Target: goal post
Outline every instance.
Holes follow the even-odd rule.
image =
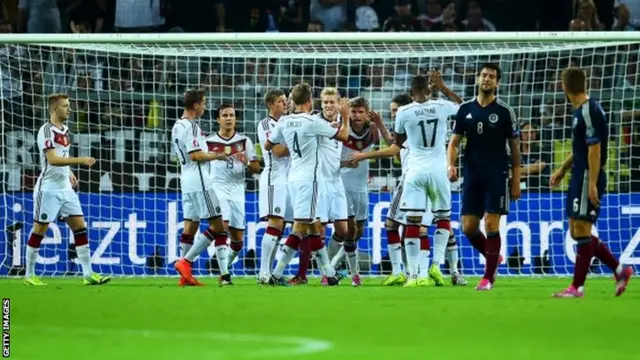
[[[188,88],[199,87],[206,89],[208,110],[199,123],[206,132],[217,131],[214,110],[221,102],[233,103],[237,110],[237,128],[257,143],[256,124],[267,115],[262,97],[269,88],[289,89],[301,81],[312,85],[316,99],[324,86],[337,87],[343,96],[365,96],[374,110],[381,112],[388,127],[393,128],[389,112],[391,98],[407,91],[413,74],[439,68],[446,84],[466,101],[476,95],[475,76],[481,63],[497,62],[503,70],[498,97],[513,107],[522,125],[522,155],[529,175],[523,176],[522,199],[511,204],[510,214],[502,220],[503,254],[507,260],[498,270],[503,274],[537,274],[566,275],[572,272],[575,253],[565,217],[565,183],[555,191],[548,189],[548,177],[570,150],[571,110],[562,93],[558,75],[567,65],[580,66],[589,74],[589,94],[603,103],[609,120],[610,142],[607,168],[608,190],[595,231],[626,264],[640,264],[640,134],[640,34],[632,32],[580,32],[576,33],[309,33],[211,34],[0,34],[0,90],[1,108],[0,213],[3,217],[0,250],[0,275],[17,275],[24,266],[24,247],[32,226],[32,190],[39,172],[36,132],[48,118],[45,99],[50,92],[65,92],[71,96],[73,113],[69,120],[74,156],[93,156],[98,160],[92,169],[73,169],[80,179],[79,192],[88,226],[95,270],[112,275],[173,275],[172,266],[178,255],[178,238],[182,228],[179,189],[179,168],[169,143],[170,128],[181,113],[181,93]],[[396,186],[401,167],[392,159],[370,161],[369,218],[359,248],[364,274],[380,275],[389,271],[384,223],[391,192]],[[37,273],[54,276],[71,275],[78,273],[69,231],[61,221],[53,222],[38,259]],[[264,223],[258,222],[257,179],[247,174],[245,248],[232,267],[237,275],[255,275]],[[459,228],[460,210],[459,182],[454,184],[452,222],[460,247],[463,273],[470,275],[482,274],[485,260],[474,252]],[[216,268],[211,248],[197,260],[196,270],[203,275]],[[608,272],[594,263],[594,272]]]

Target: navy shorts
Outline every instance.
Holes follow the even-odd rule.
[[[585,220],[589,221],[593,223],[598,219],[600,212],[600,208],[596,208],[591,202],[588,197],[588,170],[584,169],[572,169],[570,183],[567,195],[566,206],[566,213],[569,218]],[[605,171],[601,170],[596,184],[600,201],[606,190],[606,186],[607,180]]]
[[[468,173],[465,174],[462,186],[462,207],[461,211],[462,215],[471,215],[479,217],[483,217],[485,213],[505,215],[508,214],[510,203],[510,192],[508,170],[502,171],[491,171]]]

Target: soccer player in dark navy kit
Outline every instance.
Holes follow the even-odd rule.
[[[448,174],[451,181],[458,180],[456,161],[458,154],[458,148],[463,136],[467,139],[464,156],[462,203],[462,221],[463,231],[473,246],[487,259],[484,277],[475,290],[492,290],[498,265],[503,259],[500,254],[501,240],[499,231],[500,217],[507,214],[511,199],[516,200],[520,197],[520,164],[519,127],[514,110],[505,103],[497,99],[496,93],[501,75],[501,69],[496,64],[486,64],[481,67],[477,81],[479,88],[478,97],[462,104],[457,114],[452,137],[448,147]],[[512,170],[513,176],[509,180],[509,156],[507,150],[507,142],[510,149],[513,166]],[[479,226],[481,217],[485,219],[486,236],[480,231]]]
[[[630,267],[622,267],[606,246],[591,232],[593,224],[598,218],[600,211],[600,203],[606,188],[606,174],[604,170],[608,152],[608,126],[605,113],[598,101],[589,98],[586,89],[586,73],[579,68],[568,68],[562,72],[562,88],[573,107],[572,138],[572,152],[550,179],[550,186],[558,185],[568,170],[571,169],[570,187],[567,194],[566,211],[569,218],[570,232],[578,247],[572,284],[564,291],[554,294],[555,298],[582,297],[584,293],[584,284],[593,256],[597,257],[615,273],[616,283],[616,296],[620,296],[625,291],[633,272]]]

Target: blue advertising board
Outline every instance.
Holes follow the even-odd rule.
[[[88,224],[94,270],[114,275],[175,274],[172,266],[178,255],[178,238],[182,228],[179,194],[147,193],[81,193],[80,197]],[[548,254],[547,273],[568,274],[572,273],[575,254],[566,219],[563,193],[524,193],[521,199],[511,204],[511,212],[502,222],[503,254],[507,257],[517,251],[522,260],[521,269],[503,263],[499,271],[504,274],[531,274],[543,255]],[[640,193],[607,194],[602,204],[603,210],[594,230],[626,264],[640,264]],[[2,231],[2,243],[0,247],[0,274],[6,275],[11,266],[24,266],[24,249],[32,224],[33,199],[30,193],[2,194],[3,221],[5,229],[16,223],[21,223],[25,226],[10,239],[7,231]],[[379,274],[381,261],[386,257],[385,217],[390,198],[389,193],[371,193],[369,219],[365,233],[359,243],[359,250],[367,254],[371,261],[371,273]],[[38,273],[45,275],[60,275],[77,270],[77,265],[69,260],[68,246],[71,233],[63,223],[53,223],[41,249],[37,267]],[[254,274],[255,270],[250,262],[245,262],[243,258],[247,250],[254,249],[259,252],[259,244],[266,225],[257,219],[257,193],[248,193],[246,197],[247,227],[245,238],[245,249],[233,266],[234,272],[240,274]],[[481,274],[484,268],[482,256],[475,253],[459,229],[459,193],[453,195],[453,226],[460,245],[463,271],[468,274]],[[164,259],[164,264],[155,272],[146,266],[147,258],[155,254]],[[195,264],[199,272],[206,272],[206,261],[215,253],[210,247]],[[295,260],[290,270],[295,268]]]

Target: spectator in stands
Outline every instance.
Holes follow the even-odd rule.
[[[419,31],[423,30],[419,22],[412,14],[411,0],[395,0],[395,13],[386,20],[383,25],[383,31],[388,32],[406,32]]]
[[[71,4],[65,11],[68,12],[70,21],[69,24],[69,30],[74,33],[89,33],[93,32],[98,33],[102,32],[104,21],[104,17],[106,10],[105,0],[80,0]]]
[[[0,23],[0,33],[4,34],[8,34],[13,32],[13,28],[11,23],[7,21],[3,20],[1,20]]]
[[[583,21],[585,25],[585,30],[590,31],[599,31],[604,29],[604,24],[601,24],[598,15],[596,6],[593,0],[579,0],[578,4],[578,8],[576,14],[576,19],[579,19]]]
[[[496,31],[495,25],[484,17],[482,8],[480,2],[477,0],[470,0],[467,7],[466,18],[462,22],[462,28],[466,31]]]
[[[625,6],[628,13],[629,19],[629,25],[636,29],[640,29],[640,0],[616,0],[615,8],[618,9],[622,6]],[[620,15],[618,12],[618,21],[620,21],[619,17]]]
[[[425,13],[418,16],[417,19],[421,21],[422,28],[429,31],[443,31],[443,13],[442,0],[426,0]]]
[[[527,189],[534,190],[540,190],[547,187],[551,172],[551,168],[547,165],[551,163],[551,154],[550,150],[545,150],[538,139],[539,131],[534,125],[527,121],[521,123],[520,127],[521,131],[521,141],[520,145],[521,155],[523,181],[526,181]]]
[[[311,5],[309,0],[282,0],[280,6],[280,11],[279,30],[283,32],[304,32],[307,28],[309,22]]]
[[[616,9],[616,22],[611,30],[618,31],[634,31],[638,29],[630,23],[630,13],[629,9],[627,5],[621,4]]]
[[[162,0],[116,0],[115,15],[115,27],[118,32],[129,33],[154,32],[163,32],[165,25],[165,20],[163,12]],[[193,12],[195,10],[189,9]]]
[[[324,26],[322,22],[315,20],[311,20],[308,24],[307,28],[307,32],[323,32],[324,30]]]
[[[355,0],[356,7],[355,10],[355,26],[358,31],[375,31],[380,29],[380,24],[378,16],[375,10],[371,6],[375,0]]]
[[[587,31],[587,26],[584,22],[584,21],[578,18],[571,20],[569,24],[569,30],[574,32]]]
[[[39,33],[61,33],[61,23],[60,12],[58,8],[56,0],[19,0],[18,5],[18,32]]]
[[[310,13],[311,18],[322,22],[324,26],[325,31],[332,32],[342,28],[346,20],[346,16],[347,0],[311,0]]]

